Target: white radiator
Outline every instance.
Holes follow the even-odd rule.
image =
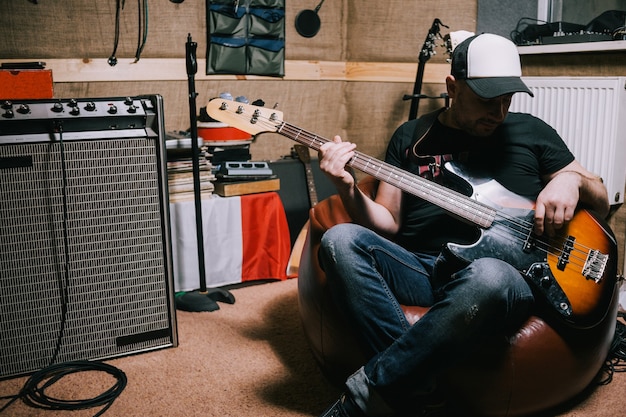
[[[526,94],[515,93],[510,111],[530,113],[540,118],[556,129],[579,161],[589,170],[602,177],[607,188],[611,205],[624,203],[624,194],[626,179],[626,77],[524,77],[523,79],[534,94],[534,98]]]

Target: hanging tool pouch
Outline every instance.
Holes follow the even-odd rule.
[[[285,0],[207,0],[207,45],[206,74],[219,74],[284,76],[285,32]]]

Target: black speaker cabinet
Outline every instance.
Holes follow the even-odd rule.
[[[0,103],[0,379],[31,373],[52,364],[75,360],[98,360],[178,345],[174,302],[163,122],[163,104],[160,95],[133,97]]]

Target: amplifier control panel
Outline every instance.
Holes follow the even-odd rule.
[[[41,134],[49,134],[59,132],[73,132],[132,129],[142,129],[148,126],[150,115],[154,115],[154,103],[147,97],[138,97],[100,98],[17,101],[0,100],[0,136],[7,136]]]

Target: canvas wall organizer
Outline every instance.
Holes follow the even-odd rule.
[[[222,74],[280,76],[284,76],[285,38],[285,0],[207,0],[207,29],[208,33],[206,74]]]

